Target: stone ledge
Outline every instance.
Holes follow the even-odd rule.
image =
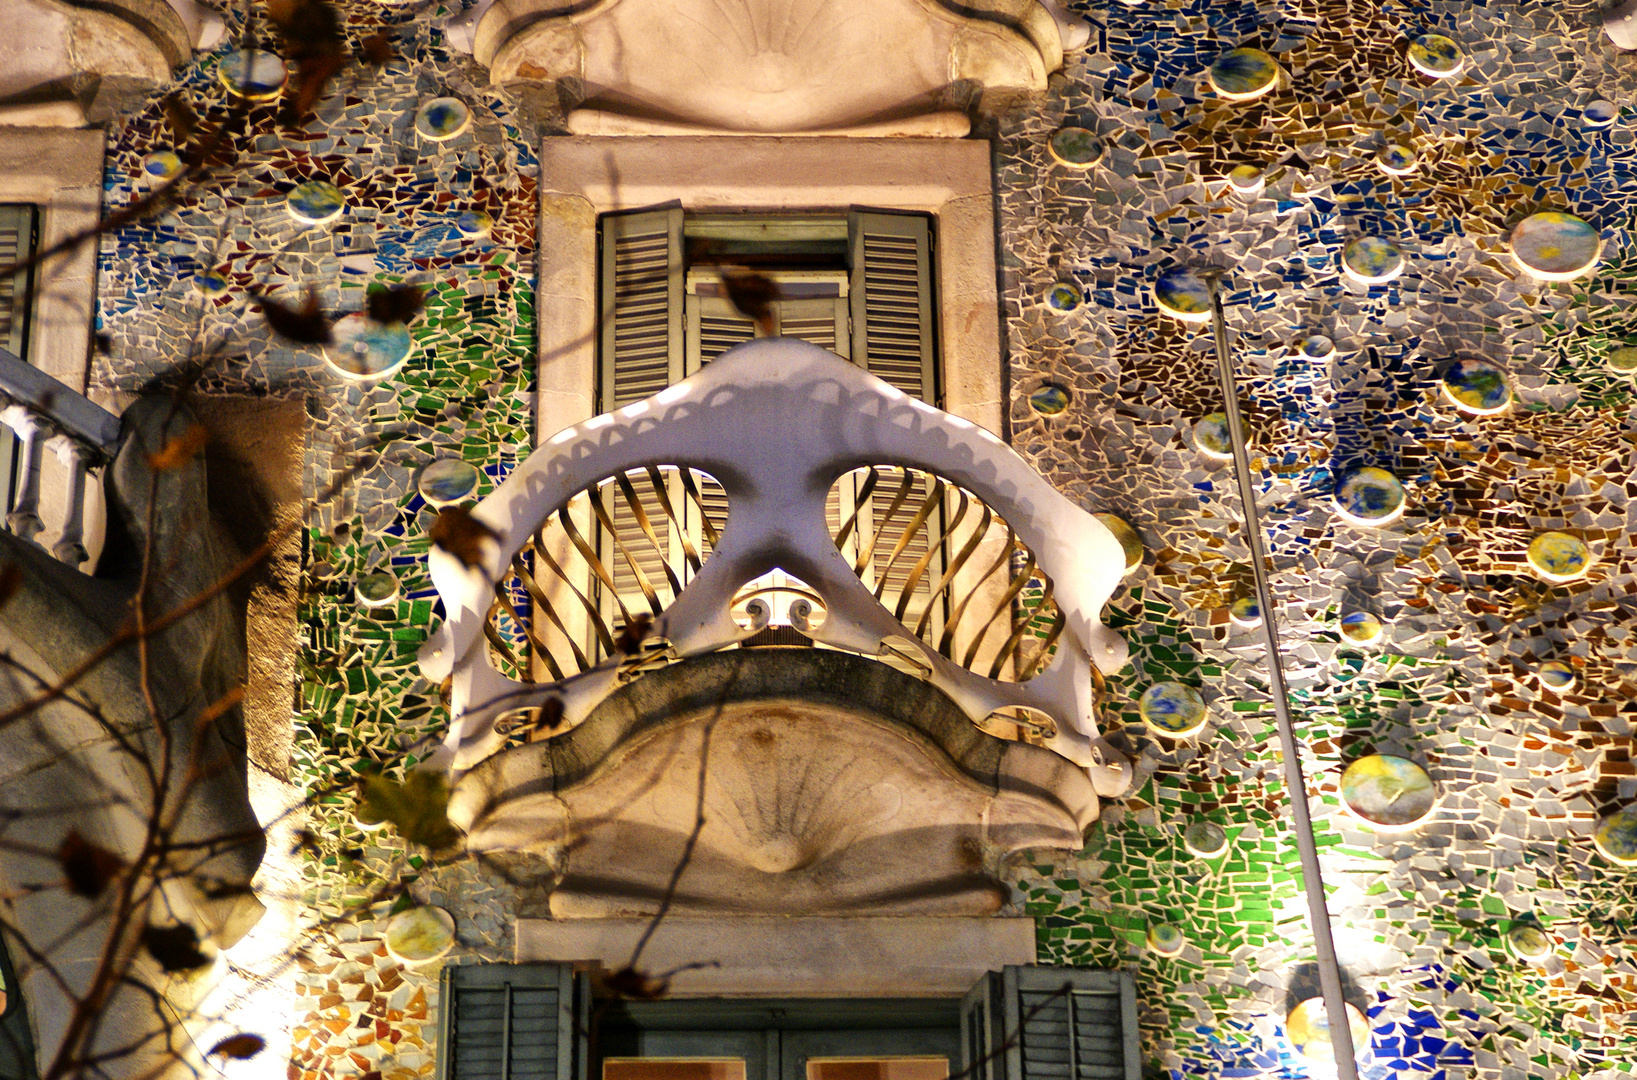
[[[1028,917],[902,917],[890,918],[758,917],[724,918],[671,917],[664,920],[645,949],[640,966],[648,972],[663,972],[694,962],[715,962],[720,966],[681,972],[671,987],[674,996],[957,996],[965,993],[986,971],[1035,963],[1035,921]],[[650,919],[631,918],[570,920],[518,919],[515,925],[516,961],[598,962],[609,971],[624,967]]]

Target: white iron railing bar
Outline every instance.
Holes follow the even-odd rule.
[[[1352,1036],[1320,868],[1320,864],[1282,662],[1271,587],[1265,566],[1266,550],[1259,520],[1243,422],[1238,408],[1237,377],[1229,347],[1220,287],[1224,270],[1203,271],[1211,295],[1213,327],[1224,411],[1228,426],[1257,600],[1261,610],[1270,690],[1281,746],[1284,777],[1293,816],[1293,829],[1302,869],[1303,883],[1315,945],[1320,981],[1339,1080],[1358,1080]]]

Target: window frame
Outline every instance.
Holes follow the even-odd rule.
[[[806,1080],[801,1064],[814,1058],[946,1057],[952,1078],[964,1074],[974,1080],[1140,1080],[1142,1065],[1135,979],[1131,970],[1042,967],[1032,963],[983,969],[962,996],[689,997],[637,1000],[597,996],[585,960],[446,966],[441,979],[437,1080],[601,1080],[603,1059],[743,1059],[747,1080]],[[470,1028],[482,1041],[463,1054],[460,1033]],[[792,987],[812,985],[792,971]],[[455,1057],[480,1070],[463,1072]]]
[[[988,143],[975,140],[851,138],[845,140],[688,136],[640,137],[555,136],[543,140],[540,153],[541,211],[537,240],[538,398],[536,442],[593,416],[598,398],[598,219],[605,214],[677,202],[691,214],[752,208],[771,213],[857,205],[930,214],[937,243],[935,331],[939,347],[941,408],[1004,437],[1002,337],[996,263],[995,204]]]
[[[811,1057],[946,1056],[952,1077],[959,1071],[961,1054],[961,1001],[953,998],[776,998],[732,999],[713,998],[615,1002],[603,1015],[599,1027],[601,1044],[589,1057],[589,1078],[599,1080],[604,1057],[730,1057],[729,1039],[734,1036],[746,1049],[746,1080],[806,1080],[801,1064]],[[725,1047],[723,1054],[683,1054],[691,1041],[702,1049],[714,1042]],[[898,1039],[910,1044],[889,1051],[882,1038]]]
[[[556,432],[594,417],[599,400],[600,286],[598,223],[602,215],[677,203],[688,213],[732,212],[750,206],[769,213],[858,206],[928,213],[936,246],[934,331],[939,357],[938,384],[941,409],[1006,439],[1003,342],[996,256],[996,206],[989,144],[985,141],[924,138],[786,138],[751,136],[549,136],[539,144],[540,201],[535,263],[537,339],[535,445],[541,445]],[[563,634],[575,641],[589,640],[591,625],[565,586],[555,586]],[[588,536],[595,522],[587,499],[577,499],[566,510],[578,530]]]
[[[42,251],[97,226],[103,194],[104,133],[99,130],[12,128],[0,143],[0,203],[28,203],[37,206],[37,246]],[[27,361],[82,395],[88,390],[91,331],[93,321],[98,243],[91,241],[46,260],[34,270],[34,307],[29,314],[31,331]]]
[[[605,412],[629,405],[697,373],[705,361],[702,318],[720,317],[724,348],[759,335],[751,319],[736,312],[726,299],[691,292],[701,268],[690,263],[688,241],[697,222],[721,230],[779,233],[806,227],[837,234],[836,297],[778,300],[774,317],[804,318],[833,327],[830,337],[816,342],[880,376],[908,394],[935,405],[940,403],[936,221],[929,213],[853,206],[812,212],[751,209],[699,218],[675,202],[601,215],[598,220],[599,318],[597,409]],[[642,515],[628,508],[632,480],[640,489],[642,478],[633,474],[629,481],[604,486],[593,508],[600,522],[592,542],[619,589],[591,579],[580,586],[597,594],[604,624],[621,626],[627,612],[660,613],[663,595],[691,580],[689,550],[709,550],[699,523],[666,525],[665,505],[681,508],[691,520],[691,503],[674,477],[667,497],[646,499]],[[853,562],[864,548],[876,553],[861,570],[865,586],[898,591],[879,580],[893,543],[927,494],[926,480],[918,480],[908,503],[888,485],[859,507],[860,479],[843,478],[831,507],[832,530],[848,519],[857,522],[842,551]],[[951,603],[947,589],[934,596],[930,585],[942,577],[946,553],[941,545],[923,557],[931,559],[907,604],[906,626],[929,618],[934,637],[941,631]],[[925,548],[914,546],[893,561],[892,581],[901,582]],[[779,256],[801,259],[772,240],[757,266],[774,266]],[[880,514],[889,506],[897,512],[882,544]],[[755,585],[777,588],[782,575],[776,570]],[[935,535],[941,532],[942,510],[927,525]],[[657,539],[664,565],[650,565]],[[879,333],[879,350],[868,344]],[[595,640],[581,646],[596,652]]]

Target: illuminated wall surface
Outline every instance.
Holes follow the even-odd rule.
[[[1146,1056],[1168,1077],[1306,1076],[1282,1029],[1311,953],[1257,639],[1227,618],[1249,577],[1228,467],[1198,452],[1193,424],[1218,406],[1208,334],[1157,313],[1151,284],[1168,267],[1206,262],[1231,268],[1228,301],[1290,675],[1343,963],[1373,1028],[1366,1077],[1614,1078],[1637,1061],[1637,874],[1596,854],[1590,836],[1600,816],[1637,799],[1629,741],[1636,689],[1632,377],[1611,369],[1612,350],[1637,343],[1637,268],[1629,228],[1637,179],[1637,55],[1618,55],[1572,4],[1186,3],[1092,9],[1104,24],[1047,95],[1001,124],[997,160],[1015,446],[1082,505],[1131,520],[1149,552],[1114,605],[1136,661],[1111,687],[1110,721],[1140,756],[1141,784],[1093,829],[1084,852],[1015,866],[1016,908],[1038,917],[1041,961],[1128,966],[1139,972]],[[435,29],[448,7],[416,13],[354,0],[343,5],[352,38],[395,25],[399,60],[340,77],[314,124],[248,141],[234,181],[105,242],[100,319],[114,346],[95,378],[128,390],[170,370],[192,341],[230,340],[207,386],[220,392],[306,394],[311,420],[305,483],[311,497],[380,438],[386,456],[318,513],[306,537],[296,779],[318,797],[310,821],[321,855],[302,861],[304,918],[316,920],[400,873],[458,917],[461,961],[509,958],[514,888],[479,866],[433,869],[350,820],[350,796],[322,794],[364,755],[384,756],[445,720],[412,657],[436,617],[424,563],[428,512],[412,485],[414,469],[437,456],[461,457],[484,470],[483,492],[530,446],[532,282],[535,167],[523,119]],[[429,1074],[436,969],[401,970],[368,919],[315,931],[314,963],[282,976],[294,992],[293,1077]],[[358,310],[366,284],[412,276],[437,283],[403,371],[373,386],[344,383],[312,352],[273,342],[244,301],[247,286],[313,285],[329,311]],[[1404,833],[1370,833],[1342,813],[1340,771],[1371,751],[1424,764],[1441,794],[1431,818]],[[1549,285],[1520,274],[1503,241],[1512,223],[1543,208],[1577,213],[1600,231],[1604,261],[1591,277]],[[1379,529],[1346,523],[1329,498],[1339,468],[1361,464],[1389,469],[1406,488],[1407,513]],[[1250,44],[1273,53],[1289,82],[1256,103],[1224,104],[1205,86],[1204,71],[1225,48]],[[1176,744],[1146,734],[1134,703],[1161,678],[1199,686],[1211,710],[1204,734]],[[1441,394],[1441,373],[1456,356],[1483,357],[1504,368],[1517,402],[1494,417],[1462,414]],[[144,154],[169,139],[156,106],[112,130],[108,205],[134,198]],[[1528,570],[1523,551],[1547,529],[1582,536],[1597,560],[1584,579],[1552,586]],[[1407,270],[1387,285],[1358,285],[1337,270],[1343,246],[1370,234],[1399,244]],[[292,185],[316,177],[340,184],[347,207],[331,225],[299,226],[282,203]],[[473,106],[469,132],[439,144],[412,134],[416,106],[446,93]],[[1465,51],[1466,72],[1434,81],[1406,64],[1405,41],[1430,29]],[[1103,160],[1084,171],[1054,162],[1046,142],[1063,124],[1093,129],[1108,142]],[[353,603],[355,579],[379,567],[398,574],[406,597],[372,614]],[[1504,946],[1519,921],[1538,921],[1553,945],[1544,962],[1522,964]],[[1184,851],[1182,830],[1204,819],[1226,828],[1228,852],[1207,861]],[[221,110],[214,54],[184,77],[197,108]],[[1340,617],[1357,610],[1380,617],[1384,638],[1360,647],[1341,636]],[[1265,167],[1265,188],[1251,199],[1224,190],[1227,169],[1252,161]],[[1187,941],[1174,959],[1144,948],[1150,924],[1174,924]],[[1067,408],[1045,418],[1028,401],[1044,381],[1067,390]],[[1387,142],[1413,148],[1415,168],[1395,177],[1376,162]],[[462,237],[454,219],[477,208],[497,221],[488,240]],[[1573,690],[1544,689],[1537,669],[1553,658],[1573,666]],[[1074,284],[1083,302],[1066,313],[1045,302],[1055,283]],[[206,299],[191,279],[221,266],[229,292]],[[1314,333],[1334,339],[1334,355],[1311,358],[1297,344]],[[1609,127],[1594,127],[1603,98],[1624,109]]]

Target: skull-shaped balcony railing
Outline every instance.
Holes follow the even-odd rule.
[[[562,724],[577,724],[611,691],[643,668],[742,644],[762,633],[775,614],[814,643],[884,660],[932,682],[979,724],[1004,716],[1047,747],[1088,768],[1101,795],[1120,795],[1130,780],[1129,763],[1102,740],[1096,726],[1092,666],[1111,674],[1126,664],[1127,645],[1099,616],[1124,571],[1124,552],[1105,526],[1067,499],[989,432],[910,397],[829,352],[793,339],[774,338],[740,345],[689,379],[643,401],[555,434],[471,513],[497,535],[476,566],[434,546],[430,570],[449,617],[420,653],[423,672],[434,681],[452,677],[452,725],[442,759],[459,771],[500,750],[515,722],[553,699],[563,705]],[[646,648],[627,658],[616,650],[617,627],[652,613]],[[543,682],[528,682],[530,663],[510,654],[514,642],[527,642]]]

